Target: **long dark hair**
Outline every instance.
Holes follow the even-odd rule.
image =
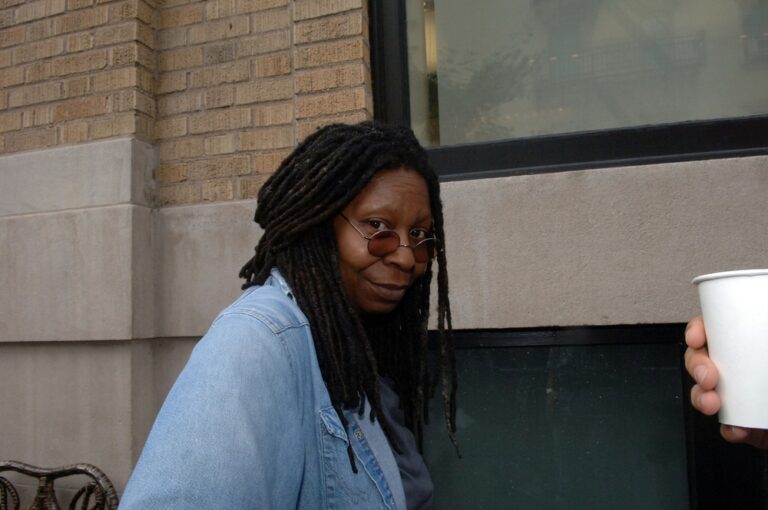
[[[309,320],[320,367],[332,403],[343,423],[347,427],[342,408],[357,408],[363,413],[364,396],[370,401],[372,420],[377,418],[394,449],[399,451],[389,424],[382,413],[378,384],[379,376],[391,377],[405,416],[406,425],[413,431],[421,449],[424,423],[428,420],[427,404],[440,377],[448,435],[454,444],[457,384],[449,305],[442,208],[437,177],[427,162],[426,154],[410,129],[367,123],[352,125],[335,124],[322,128],[305,139],[284,161],[259,192],[255,220],[264,230],[253,257],[241,268],[240,276],[246,280],[243,289],[264,283],[272,267],[277,267],[287,280],[300,307]],[[432,262],[386,319],[360,316],[349,303],[341,282],[333,220],[366,185],[377,171],[405,167],[420,173],[427,183],[435,235],[440,241],[436,250],[437,276],[437,309],[438,345],[436,370],[427,365],[428,341],[427,333]],[[350,460],[355,471],[354,456],[349,448]]]

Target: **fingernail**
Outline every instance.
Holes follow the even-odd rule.
[[[702,382],[705,378],[708,372],[706,367],[701,365],[694,369],[694,373],[693,374],[695,379],[697,383],[701,384]]]

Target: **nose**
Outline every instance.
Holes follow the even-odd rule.
[[[416,264],[413,249],[408,245],[402,242],[403,238],[401,234],[401,241],[398,248],[384,257],[385,262],[398,266],[402,270],[408,272],[412,271]]]

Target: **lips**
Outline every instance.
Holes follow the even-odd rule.
[[[405,293],[408,289],[410,285],[402,285],[381,283],[369,282],[372,288],[377,295],[385,301],[396,302],[400,301]]]

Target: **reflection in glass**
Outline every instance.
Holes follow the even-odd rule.
[[[433,146],[706,119],[741,117],[768,113],[768,1],[762,0],[486,0],[477,3],[461,0],[408,0],[407,7],[411,124],[424,144]]]

